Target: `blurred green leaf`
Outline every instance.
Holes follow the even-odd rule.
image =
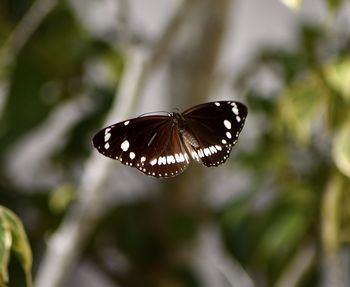
[[[336,62],[332,63],[325,67],[325,74],[327,78],[328,81],[337,92],[348,102],[350,101],[350,59],[348,56],[347,58],[343,58],[336,61]]]
[[[318,81],[312,75],[308,75],[303,79],[286,88],[282,95],[279,105],[280,111],[280,116],[285,125],[291,130],[300,143],[304,144],[308,143],[310,139],[312,126],[317,116],[320,116],[325,98],[325,94],[319,85]]]
[[[8,283],[9,278],[8,273],[8,265],[10,257],[10,253],[12,242],[12,238],[11,233],[6,223],[7,223],[4,218],[3,220],[2,216],[1,208],[0,210],[0,286],[2,286],[6,284],[4,283]]]
[[[75,186],[74,186],[70,184],[63,184],[54,191],[51,195],[49,199],[49,206],[51,210],[55,213],[63,213],[67,208],[71,202],[75,199],[77,191]]]
[[[32,262],[32,255],[28,240],[22,224],[20,220],[13,212],[6,208],[0,205],[0,246],[0,252],[3,254],[0,254],[0,261],[2,265],[0,267],[1,272],[1,276],[0,280],[3,279],[5,284],[9,278],[8,278],[6,269],[8,268],[9,255],[11,251],[16,255],[20,262],[24,271],[26,279],[26,283],[27,287],[32,287],[32,278],[31,274]]]
[[[337,252],[339,245],[340,228],[339,223],[341,204],[341,195],[344,188],[344,179],[339,173],[335,173],[329,180],[325,190],[325,194],[323,198],[322,211],[321,215],[322,217],[322,236],[323,244],[325,251],[327,255]]]
[[[271,257],[271,256],[275,256],[293,248],[303,234],[305,226],[304,218],[301,213],[292,210],[288,210],[281,214],[272,221],[261,239],[258,250],[258,254],[262,255],[265,260]]]
[[[329,10],[334,11],[335,11],[343,4],[344,0],[326,0],[327,5],[329,9]]]
[[[333,140],[333,144],[332,155],[335,163],[338,169],[345,175],[350,178],[350,118],[349,116],[347,121],[343,123],[342,127],[339,129],[335,136]]]

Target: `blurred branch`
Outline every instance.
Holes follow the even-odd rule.
[[[316,257],[316,247],[310,243],[302,247],[291,261],[289,265],[285,269],[275,286],[278,287],[287,287],[300,286],[303,277],[307,271],[311,268],[314,261]]]
[[[322,226],[322,236],[323,258],[322,286],[327,287],[334,286],[341,287],[349,286],[349,263],[348,263],[350,256],[349,252],[344,252],[347,250],[341,246],[340,236],[341,232],[340,219],[342,196],[342,192],[348,192],[344,178],[341,174],[337,173],[330,178],[323,197],[322,208],[321,210],[322,214],[321,222]]]
[[[136,93],[139,95],[144,89],[145,85],[149,79],[152,73],[160,64],[166,57],[170,51],[178,34],[180,29],[184,24],[185,20],[187,19],[191,12],[194,5],[199,0],[184,0],[182,6],[178,10],[173,17],[169,22],[158,42],[154,48],[146,64],[142,74],[140,80]]]
[[[350,282],[350,277],[349,273],[350,265],[350,251],[348,247],[343,247],[338,250],[332,254],[330,254],[326,257],[323,258],[323,263],[321,275],[321,282],[320,287],[348,287]]]
[[[206,0],[202,1],[195,1],[196,5],[186,24],[186,32],[181,39],[180,48],[177,52],[172,62],[171,73],[172,85],[171,90],[175,97],[187,105],[193,105],[206,99],[212,86],[213,78],[219,57],[221,55],[220,50],[225,34],[230,5],[234,4],[234,1],[226,0],[215,1],[213,0]]]
[[[219,231],[211,224],[206,224],[201,230],[199,238],[198,249],[195,255],[194,261],[198,271],[202,275],[199,277],[204,279],[201,286],[209,287],[216,286],[228,286],[253,287],[254,283],[247,272],[243,268],[240,264],[227,255],[227,252],[222,244],[222,240],[220,237]],[[227,282],[230,284],[223,284],[223,282]]]
[[[101,194],[105,183],[108,179],[111,161],[107,160],[94,152],[85,166],[85,171],[82,178],[80,186],[80,191],[78,200],[68,213],[61,226],[52,236],[48,243],[48,249],[40,266],[36,279],[36,287],[53,287],[60,286],[67,277],[74,266],[79,257],[85,241],[95,227],[103,211],[103,194]],[[106,120],[107,123],[116,122],[128,116],[135,100],[139,98],[150,75],[168,52],[174,40],[181,23],[187,14],[187,10],[194,0],[187,0],[182,6],[171,21],[157,45],[148,57],[140,47],[130,47],[127,42],[123,43],[123,47],[127,54],[126,61],[127,65],[126,70],[113,106]],[[129,39],[126,33],[123,37],[126,42]],[[146,58],[148,58],[146,66]]]
[[[126,49],[129,42],[130,44],[131,42],[131,36],[130,25],[129,21],[130,17],[129,18],[130,8],[129,1],[127,0],[120,0],[118,1],[119,5],[118,13],[117,17],[118,33],[119,44],[120,44],[126,47],[121,47],[125,49]]]
[[[340,242],[339,241],[339,206],[341,197],[341,193],[343,189],[343,182],[342,178],[339,174],[335,174],[329,181],[323,196],[322,210],[322,242],[324,250],[326,256],[336,253],[339,247]]]
[[[208,98],[213,82],[215,72],[220,54],[220,50],[225,34],[230,9],[230,5],[234,4],[234,0],[202,0],[193,2],[194,5],[187,18],[179,40],[177,44],[177,48],[172,57],[169,66],[169,92],[174,105],[180,108],[184,108],[204,101]],[[185,173],[180,180],[176,179],[166,188],[171,190],[166,195],[171,198],[167,200],[172,203],[201,214],[204,207],[201,201],[198,200],[203,188],[203,181],[197,179],[203,179],[203,169],[193,166],[191,172]]]
[[[80,190],[78,200],[72,207],[58,230],[53,234],[48,243],[48,249],[41,263],[36,279],[36,287],[54,287],[61,286],[76,263],[84,246],[85,241],[94,229],[104,209],[103,198],[103,194],[104,186],[107,181],[112,161],[108,160],[93,152],[90,158],[86,163],[79,190]],[[129,47],[126,55],[128,64],[113,106],[108,115],[106,122],[116,121],[127,116],[132,108],[132,103],[136,95],[135,90],[135,82],[137,83],[140,77],[145,58],[143,51],[136,47]]]

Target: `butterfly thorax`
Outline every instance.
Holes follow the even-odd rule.
[[[173,122],[173,126],[175,126],[179,128],[180,129],[182,129],[185,125],[185,121],[184,117],[179,113],[177,112],[173,112],[169,115],[172,117]]]
[[[185,144],[188,147],[186,148],[190,148],[190,146],[195,148],[199,147],[199,143],[198,142],[195,138],[188,130],[188,129],[185,118],[179,113],[175,112],[174,111],[171,115],[173,119],[173,123],[176,127],[179,133],[183,139]]]

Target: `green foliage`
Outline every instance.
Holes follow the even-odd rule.
[[[321,239],[322,246],[334,254],[348,239],[349,221],[343,219],[348,217],[346,210],[350,209],[348,197],[349,183],[349,157],[350,137],[349,112],[350,108],[349,95],[349,65],[348,57],[344,57],[342,48],[338,51],[339,57],[323,58],[319,56],[318,47],[327,46],[328,36],[316,28],[306,27],[300,30],[300,46],[293,52],[264,50],[242,74],[235,86],[248,92],[249,106],[269,124],[265,126],[261,125],[259,144],[253,149],[240,156],[247,168],[253,171],[254,176],[249,195],[227,206],[220,216],[227,246],[234,256],[240,260],[247,269],[252,269],[259,273],[263,270],[264,280],[268,286],[273,286],[284,273],[290,263],[307,242],[313,241],[316,246]],[[269,70],[282,84],[281,92],[273,97],[260,94],[259,90],[250,84],[250,80],[261,69]],[[268,205],[254,209],[255,200],[263,193],[272,197]],[[318,277],[314,275],[306,277],[300,286],[315,285],[307,280]],[[334,177],[338,178],[339,184],[334,183]],[[346,41],[341,47],[348,46]]]
[[[32,255],[28,240],[22,224],[19,218],[12,212],[8,209],[0,205],[0,285],[2,286],[6,284],[11,282],[11,277],[8,273],[8,266],[10,259],[12,251],[16,257],[17,256],[19,262],[24,270],[26,287],[32,286],[31,270],[32,266]]]
[[[76,188],[73,186],[69,184],[65,184],[61,186],[51,194],[49,201],[49,206],[50,210],[54,213],[62,213],[66,211],[69,205],[76,197]]]
[[[345,1],[343,0],[326,0],[327,5],[330,10],[333,11],[337,11]]]

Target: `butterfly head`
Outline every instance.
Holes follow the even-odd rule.
[[[180,113],[176,112],[172,112],[171,115],[173,122],[173,126],[177,126],[180,130],[181,129],[185,126],[185,120],[184,118]]]

